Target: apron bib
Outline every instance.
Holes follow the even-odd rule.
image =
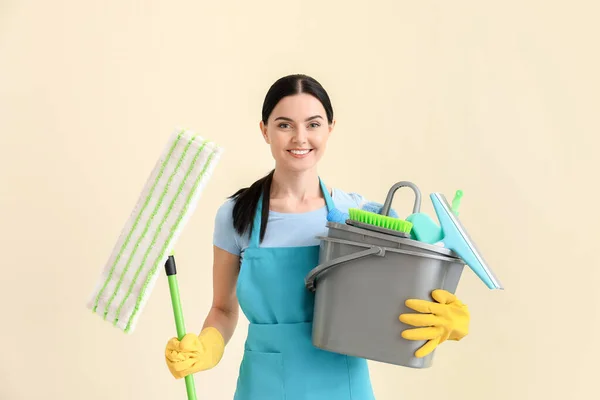
[[[305,276],[319,263],[319,246],[260,248],[259,241],[262,207],[261,198],[256,211],[249,245],[244,254],[236,289],[240,306],[250,323],[239,373],[234,400],[374,400],[367,362],[362,359],[317,349],[311,342],[314,295],[304,287]],[[319,180],[329,211],[333,208],[334,204],[323,182]]]

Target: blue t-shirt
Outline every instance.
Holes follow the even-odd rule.
[[[268,223],[264,238],[260,245],[262,247],[290,247],[319,245],[319,241],[315,236],[327,236],[326,224],[328,211],[326,205],[316,210],[300,213],[282,213],[273,211],[269,211]],[[219,208],[216,213],[213,240],[214,245],[233,254],[243,258],[243,253],[249,244],[249,232],[241,236],[234,230],[232,214],[234,199],[227,199]],[[335,207],[346,214],[349,208],[359,208],[368,201],[362,196],[354,192],[348,193],[332,187],[331,194]]]

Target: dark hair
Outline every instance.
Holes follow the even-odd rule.
[[[239,190],[231,196],[235,201],[232,214],[234,227],[237,233],[241,235],[247,232],[252,232],[254,217],[260,197],[263,194],[260,237],[259,241],[263,240],[266,230],[269,212],[270,191],[274,169],[270,173],[255,182],[250,186]],[[262,109],[262,121],[266,125],[269,117],[273,110],[280,100],[287,96],[305,93],[312,95],[320,101],[325,109],[329,125],[333,120],[333,109],[328,94],[318,81],[311,77],[303,74],[293,74],[278,79],[270,88],[265,97]]]

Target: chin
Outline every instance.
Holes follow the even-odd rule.
[[[301,172],[308,171],[314,168],[315,164],[316,163],[309,163],[311,164],[303,163],[303,165],[293,164],[287,163],[284,168],[288,170],[289,171],[299,173]]]
[[[313,160],[301,159],[303,160],[287,160],[281,164],[280,162],[280,166],[287,170],[293,172],[300,172],[307,171],[312,169],[316,166],[316,162]]]

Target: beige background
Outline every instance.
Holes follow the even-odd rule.
[[[166,280],[160,279],[134,334],[129,337],[85,310],[85,302],[149,172],[171,131],[183,126],[215,139],[227,150],[177,248],[181,291],[188,330],[198,331],[211,302],[211,239],[214,213],[226,196],[267,172],[273,162],[258,129],[262,100],[270,84],[285,73],[309,73],[322,82],[332,97],[338,124],[320,171],[327,183],[383,202],[389,185],[404,179],[415,181],[424,193],[465,191],[460,216],[507,290],[490,291],[467,270],[457,294],[472,308],[472,333],[462,342],[442,345],[430,370],[415,370],[372,363],[372,378],[378,399],[593,399],[597,394],[600,321],[598,239],[598,107],[599,103],[598,6],[592,1],[373,1],[369,2],[319,1],[288,2],[276,1],[26,1],[0,1],[0,208],[2,260],[0,354],[0,399],[185,399],[185,385],[170,376],[162,359],[165,342],[175,333]],[[195,376],[199,399],[232,399],[246,323],[243,318],[222,363],[215,369]],[[412,199],[409,190],[394,203],[397,209],[409,213]],[[422,209],[432,212],[428,198]]]

